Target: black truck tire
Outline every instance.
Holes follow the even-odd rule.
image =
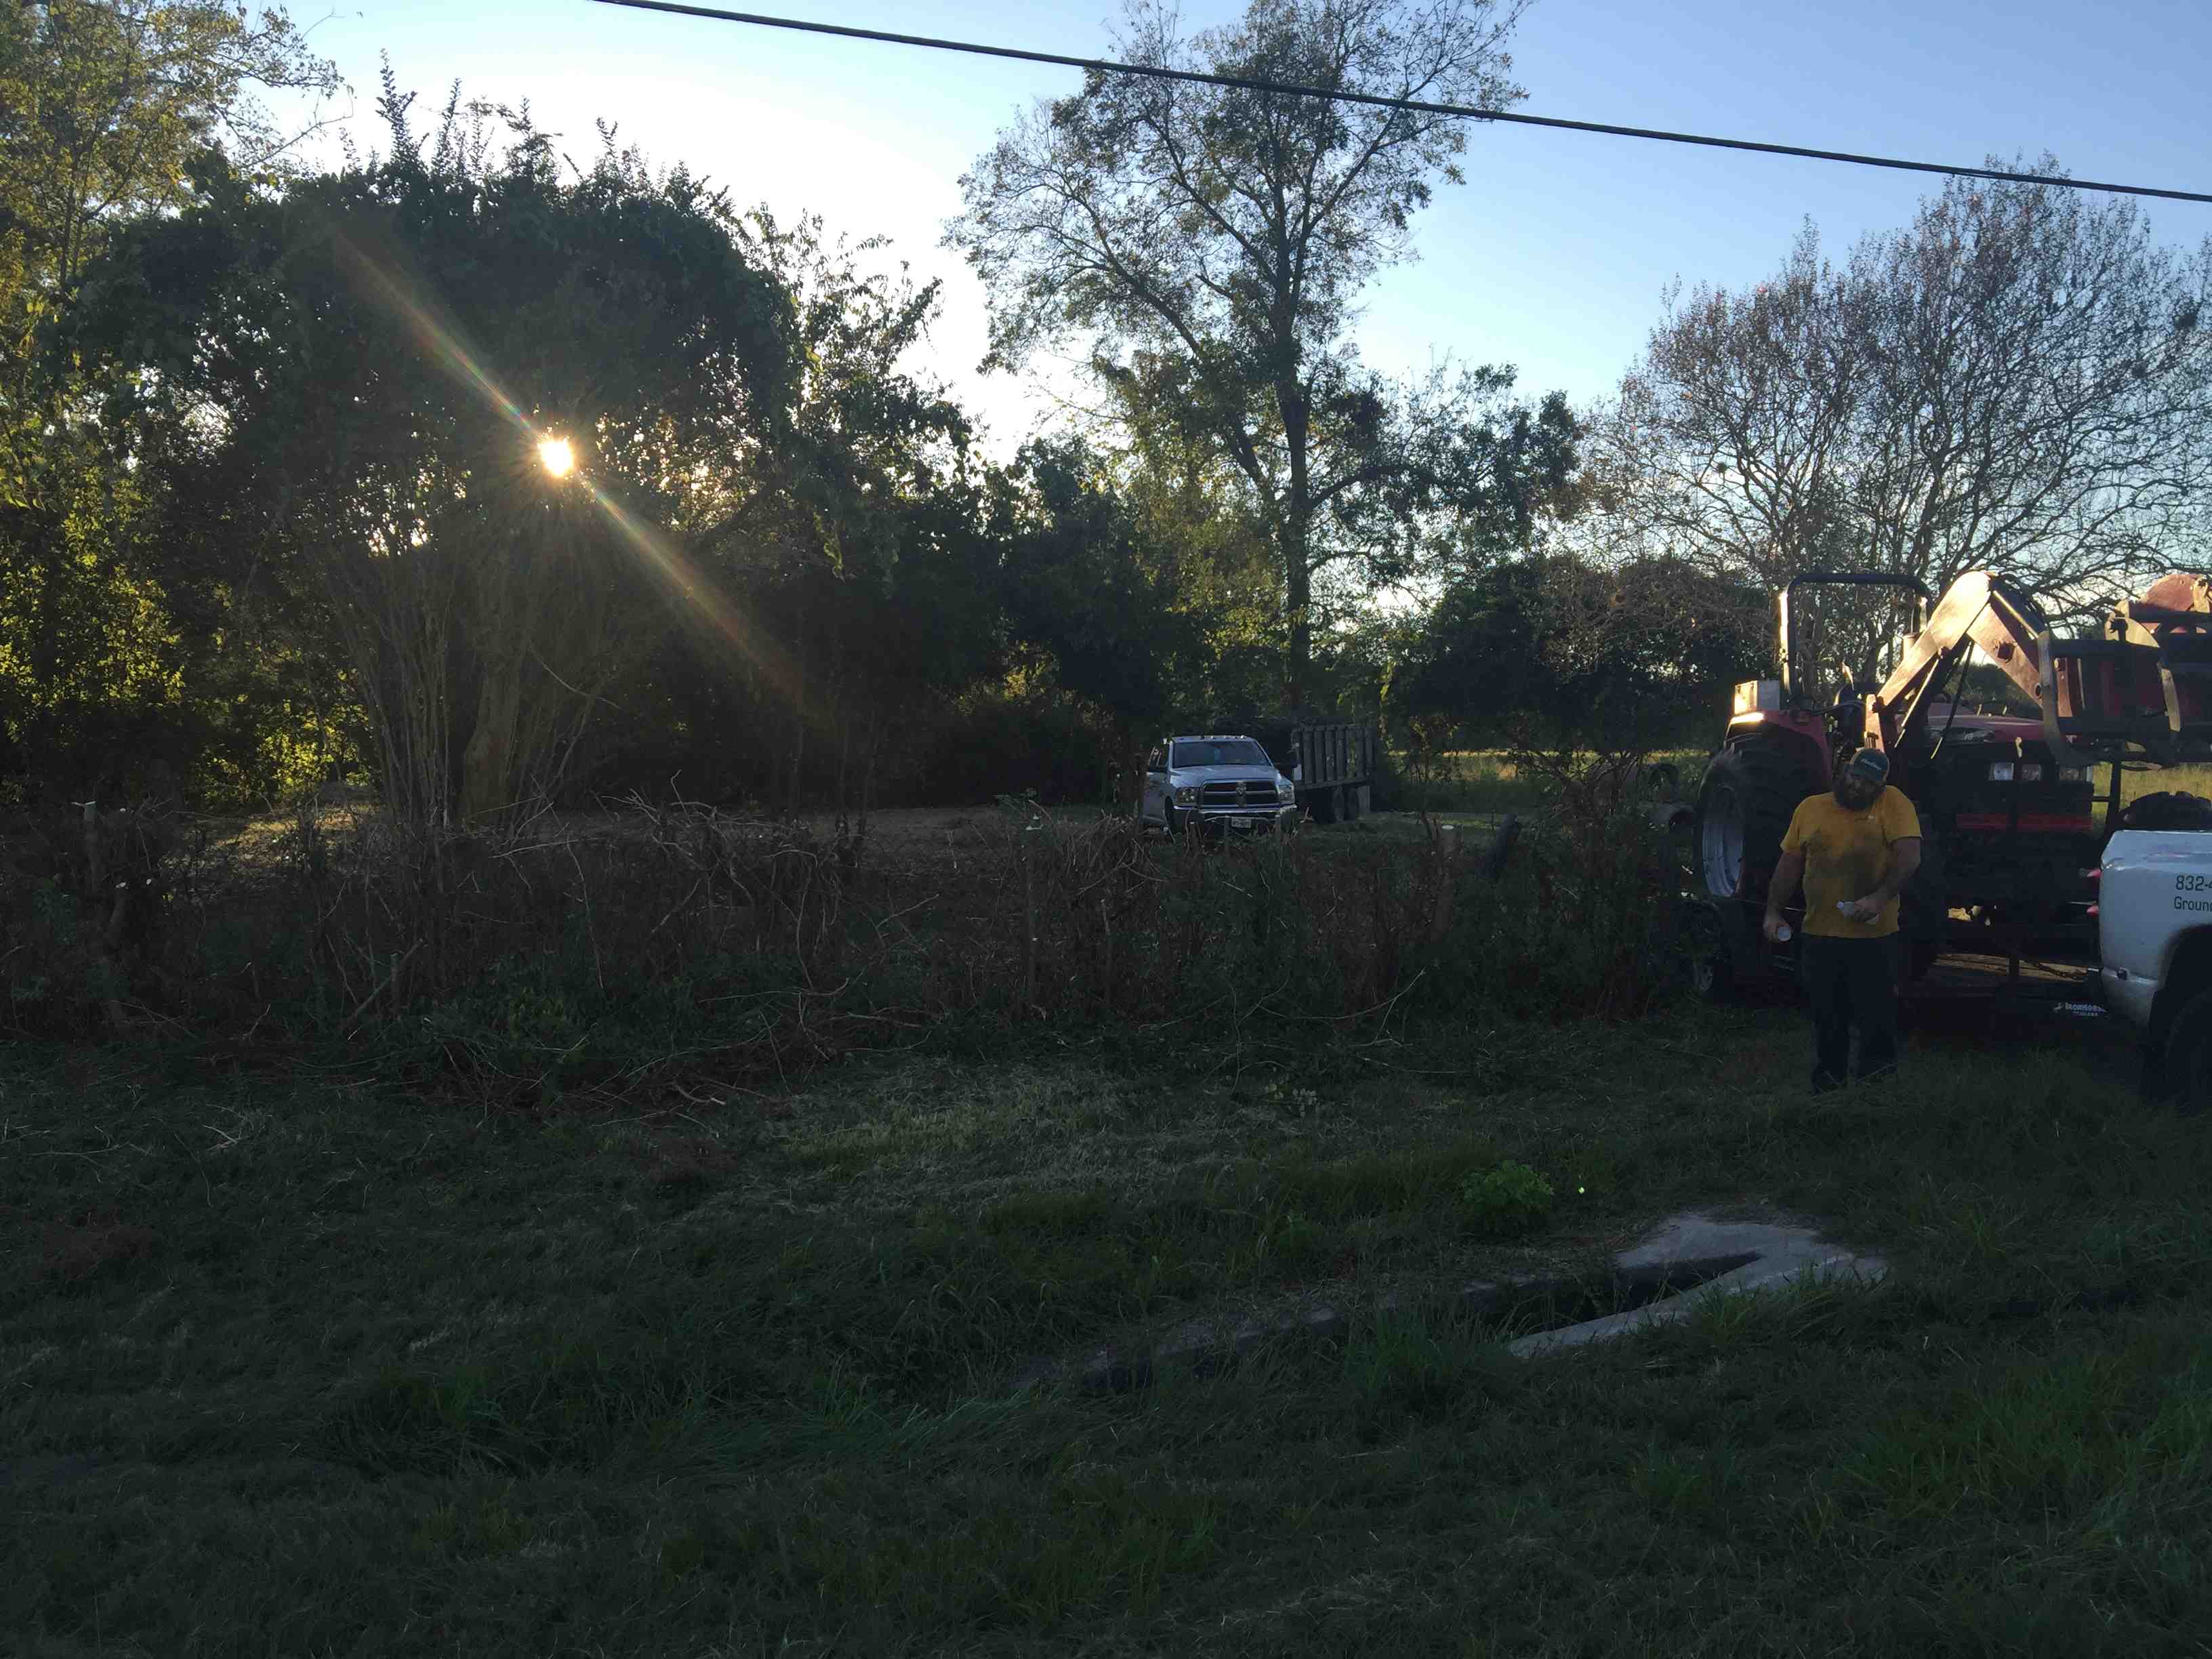
[[[2160,1083],[2180,1115],[2195,1117],[2212,1109],[2212,987],[2199,991],[2179,1008],[2167,1024],[2158,1067]]]
[[[1789,739],[1753,735],[1723,749],[1711,762],[1699,797],[1693,840],[1699,886],[1711,898],[1762,903],[1774,867],[1781,855],[1781,844],[1796,806],[1816,789]]]

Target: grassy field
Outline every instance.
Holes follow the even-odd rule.
[[[2118,1036],[1922,1030],[1904,1080],[1814,1106],[1801,1014],[1680,1009],[1632,1024],[1436,1019],[1313,1048],[1284,1067],[1187,1030],[1132,1044],[1040,1020],[984,1051],[925,1033],[765,1088],[697,1066],[643,1108],[490,1113],[341,1070],[216,1066],[174,1048],[15,1044],[0,1088],[0,1648],[20,1656],[999,1654],[2201,1654],[2212,1620],[2212,1238],[2206,1129],[2136,1103]],[[1885,1288],[1745,1303],[1615,1347],[1537,1363],[1506,1358],[1503,1328],[1372,1311],[1378,1298],[1514,1271],[1573,1269],[1687,1204],[1773,1206],[1893,1261]],[[1321,1299],[1356,1314],[1352,1336],[1118,1394],[1024,1378],[1208,1312],[1292,1309]],[[1470,1179],[1510,1159],[1541,1173],[1555,1197],[1532,1232],[1500,1237],[1468,1201]]]

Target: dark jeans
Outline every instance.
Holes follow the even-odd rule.
[[[1852,1074],[1850,1067],[1851,1029],[1856,1024],[1860,1036],[1856,1078],[1862,1081],[1894,1070],[1898,1063],[1897,961],[1899,935],[1865,940],[1804,936],[1802,975],[1812,1006],[1815,1035],[1815,1057],[1812,1083],[1816,1094],[1841,1087]]]

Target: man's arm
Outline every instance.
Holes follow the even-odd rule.
[[[1854,902],[1851,909],[1854,921],[1874,921],[1886,905],[1898,897],[1921,863],[1922,842],[1919,836],[1903,837],[1892,843],[1889,869],[1882,883],[1871,893]]]
[[[1770,941],[1775,941],[1779,929],[1784,924],[1783,907],[1797,890],[1804,870],[1805,858],[1802,850],[1784,853],[1778,864],[1769,885],[1763,930]],[[1917,864],[1917,845],[1916,842],[1914,856]]]

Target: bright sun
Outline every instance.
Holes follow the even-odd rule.
[[[571,471],[575,462],[572,446],[566,439],[548,437],[541,441],[538,446],[538,454],[541,463],[548,473],[556,477],[564,477]]]

